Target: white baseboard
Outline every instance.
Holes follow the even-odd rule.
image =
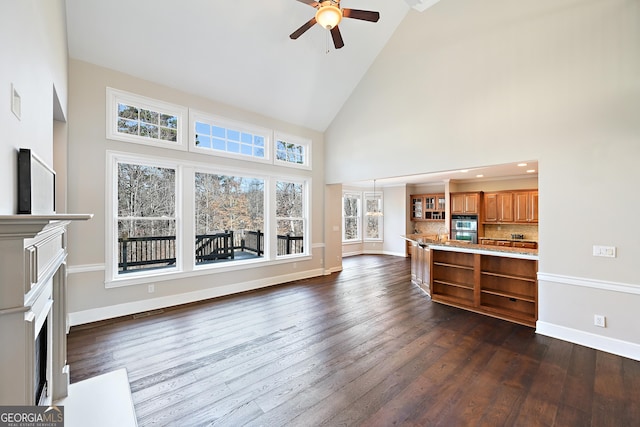
[[[128,315],[180,305],[262,288],[313,277],[321,276],[325,273],[323,269],[316,269],[302,272],[261,279],[248,282],[238,283],[186,293],[143,300],[69,313],[69,322],[71,326],[75,326]]]
[[[635,343],[620,340],[566,327],[553,324],[541,321],[537,321],[536,326],[536,333],[559,339],[577,344],[640,361],[640,345]]]

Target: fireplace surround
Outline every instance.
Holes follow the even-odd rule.
[[[90,220],[92,214],[53,214],[49,215],[0,215],[0,344],[0,405],[47,405],[68,395],[69,374],[66,356],[66,336],[68,332],[68,319],[66,303],[66,239],[67,225],[72,221]],[[40,400],[36,403],[36,341],[41,330],[46,338],[45,365],[44,373],[46,380],[45,390]]]

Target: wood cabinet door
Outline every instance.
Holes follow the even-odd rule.
[[[538,191],[531,191],[529,197],[529,218],[531,222],[538,222]]]
[[[513,199],[513,193],[498,193],[497,206],[498,204],[498,222],[513,222],[514,218]]]
[[[464,196],[464,207],[465,213],[472,214],[478,214],[479,199],[479,195],[477,194],[467,194],[465,195]]]
[[[454,214],[462,214],[464,213],[465,205],[465,195],[463,194],[451,194],[451,213]]]
[[[517,222],[526,222],[530,221],[530,192],[518,192],[514,193],[514,220]]]
[[[498,197],[497,193],[484,193],[484,222],[498,222]]]
[[[412,195],[411,198],[411,216],[412,220],[420,220],[424,218],[424,197],[420,196]]]

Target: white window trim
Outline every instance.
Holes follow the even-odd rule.
[[[272,205],[272,215],[274,227],[272,227],[276,236],[276,238],[271,240],[273,253],[276,260],[306,257],[310,257],[312,253],[311,250],[311,209],[310,190],[312,187],[312,179],[310,178],[277,175],[273,179],[273,186],[271,194],[273,194],[274,202]],[[277,223],[275,195],[276,195],[276,185],[277,181],[283,181],[303,184],[303,212],[304,228],[303,253],[299,254],[277,255],[277,232],[275,226]]]
[[[105,229],[105,288],[115,288],[198,276],[213,273],[222,273],[299,261],[311,260],[313,247],[311,227],[312,221],[312,202],[311,198],[312,178],[305,176],[289,176],[278,174],[257,173],[249,168],[222,167],[201,161],[175,160],[166,157],[145,155],[107,150],[106,155],[107,164],[105,181],[107,186]],[[176,168],[176,268],[128,273],[123,277],[117,273],[118,251],[116,239],[117,220],[117,162],[126,162],[161,167]],[[265,256],[259,259],[237,260],[231,263],[214,263],[195,266],[195,256],[189,243],[195,240],[195,221],[193,217],[195,213],[194,182],[195,171],[220,174],[247,176],[265,179],[265,237],[269,243],[265,249]],[[275,203],[271,203],[271,198],[275,199],[275,184],[278,180],[304,183],[306,200],[304,207],[306,216],[304,253],[280,256],[276,256],[277,251],[275,235],[276,213]]]
[[[310,170],[312,169],[312,140],[278,131],[274,131],[273,146],[273,154],[274,164],[282,166]],[[302,146],[304,147],[304,163],[302,164],[288,162],[277,159],[276,153],[277,149],[277,142],[278,140]]]
[[[363,217],[362,212],[363,206],[362,191],[345,190],[342,194],[341,217],[342,239],[342,243],[346,244],[353,243],[362,242],[362,225]],[[359,195],[359,215],[356,217],[358,221],[357,237],[352,239],[345,239],[346,231],[345,223],[344,206],[344,199],[347,194],[355,195]]]
[[[186,136],[186,129],[185,125],[188,117],[188,109],[185,107],[165,102],[120,90],[109,87],[106,87],[106,138],[112,140],[122,141],[183,151],[187,151]],[[173,142],[143,137],[136,135],[126,134],[118,132],[118,103],[123,103],[168,114],[173,115],[178,117],[176,132],[177,132],[177,141]]]
[[[375,196],[379,196],[381,207],[380,206],[381,212],[384,212],[384,199],[383,192],[377,191],[375,193],[372,191],[368,191],[363,193],[363,207],[362,236],[364,242],[380,242],[384,240],[384,217],[382,216],[379,217],[379,233],[381,237],[375,238],[367,237],[366,234],[365,226],[368,215],[366,211],[366,204],[367,198],[375,198]]]
[[[181,166],[176,162],[161,158],[107,151],[106,159],[107,163],[106,172],[107,196],[106,200],[105,237],[105,284],[107,288],[121,286],[121,284],[134,284],[139,283],[140,279],[151,280],[155,277],[180,272],[183,264],[183,256],[182,219],[182,199]],[[176,263],[175,267],[158,270],[146,270],[138,272],[131,272],[124,275],[118,274],[118,249],[116,232],[118,219],[117,210],[117,181],[118,177],[117,168],[119,163],[140,164],[155,167],[171,168],[176,170],[175,183],[176,210],[175,214],[176,244]]]
[[[211,156],[231,158],[247,161],[263,163],[272,163],[271,154],[273,150],[272,131],[268,129],[242,122],[191,109],[189,109],[189,129],[188,136],[189,142],[188,147],[191,152],[203,154]],[[265,143],[264,151],[266,156],[263,158],[228,152],[224,151],[198,147],[195,143],[195,125],[196,121],[218,124],[226,128],[243,131],[257,135],[263,136]]]

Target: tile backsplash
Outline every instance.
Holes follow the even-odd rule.
[[[449,228],[450,224],[447,224],[447,221],[420,222],[416,221],[412,223],[414,227],[413,233],[414,232],[417,234],[430,234],[435,235],[440,233],[445,226],[447,229],[447,233],[449,233]]]
[[[523,240],[531,240],[538,241],[538,225],[518,224],[484,224],[484,236],[479,237],[500,238],[511,239],[511,234],[520,234],[524,235]]]

